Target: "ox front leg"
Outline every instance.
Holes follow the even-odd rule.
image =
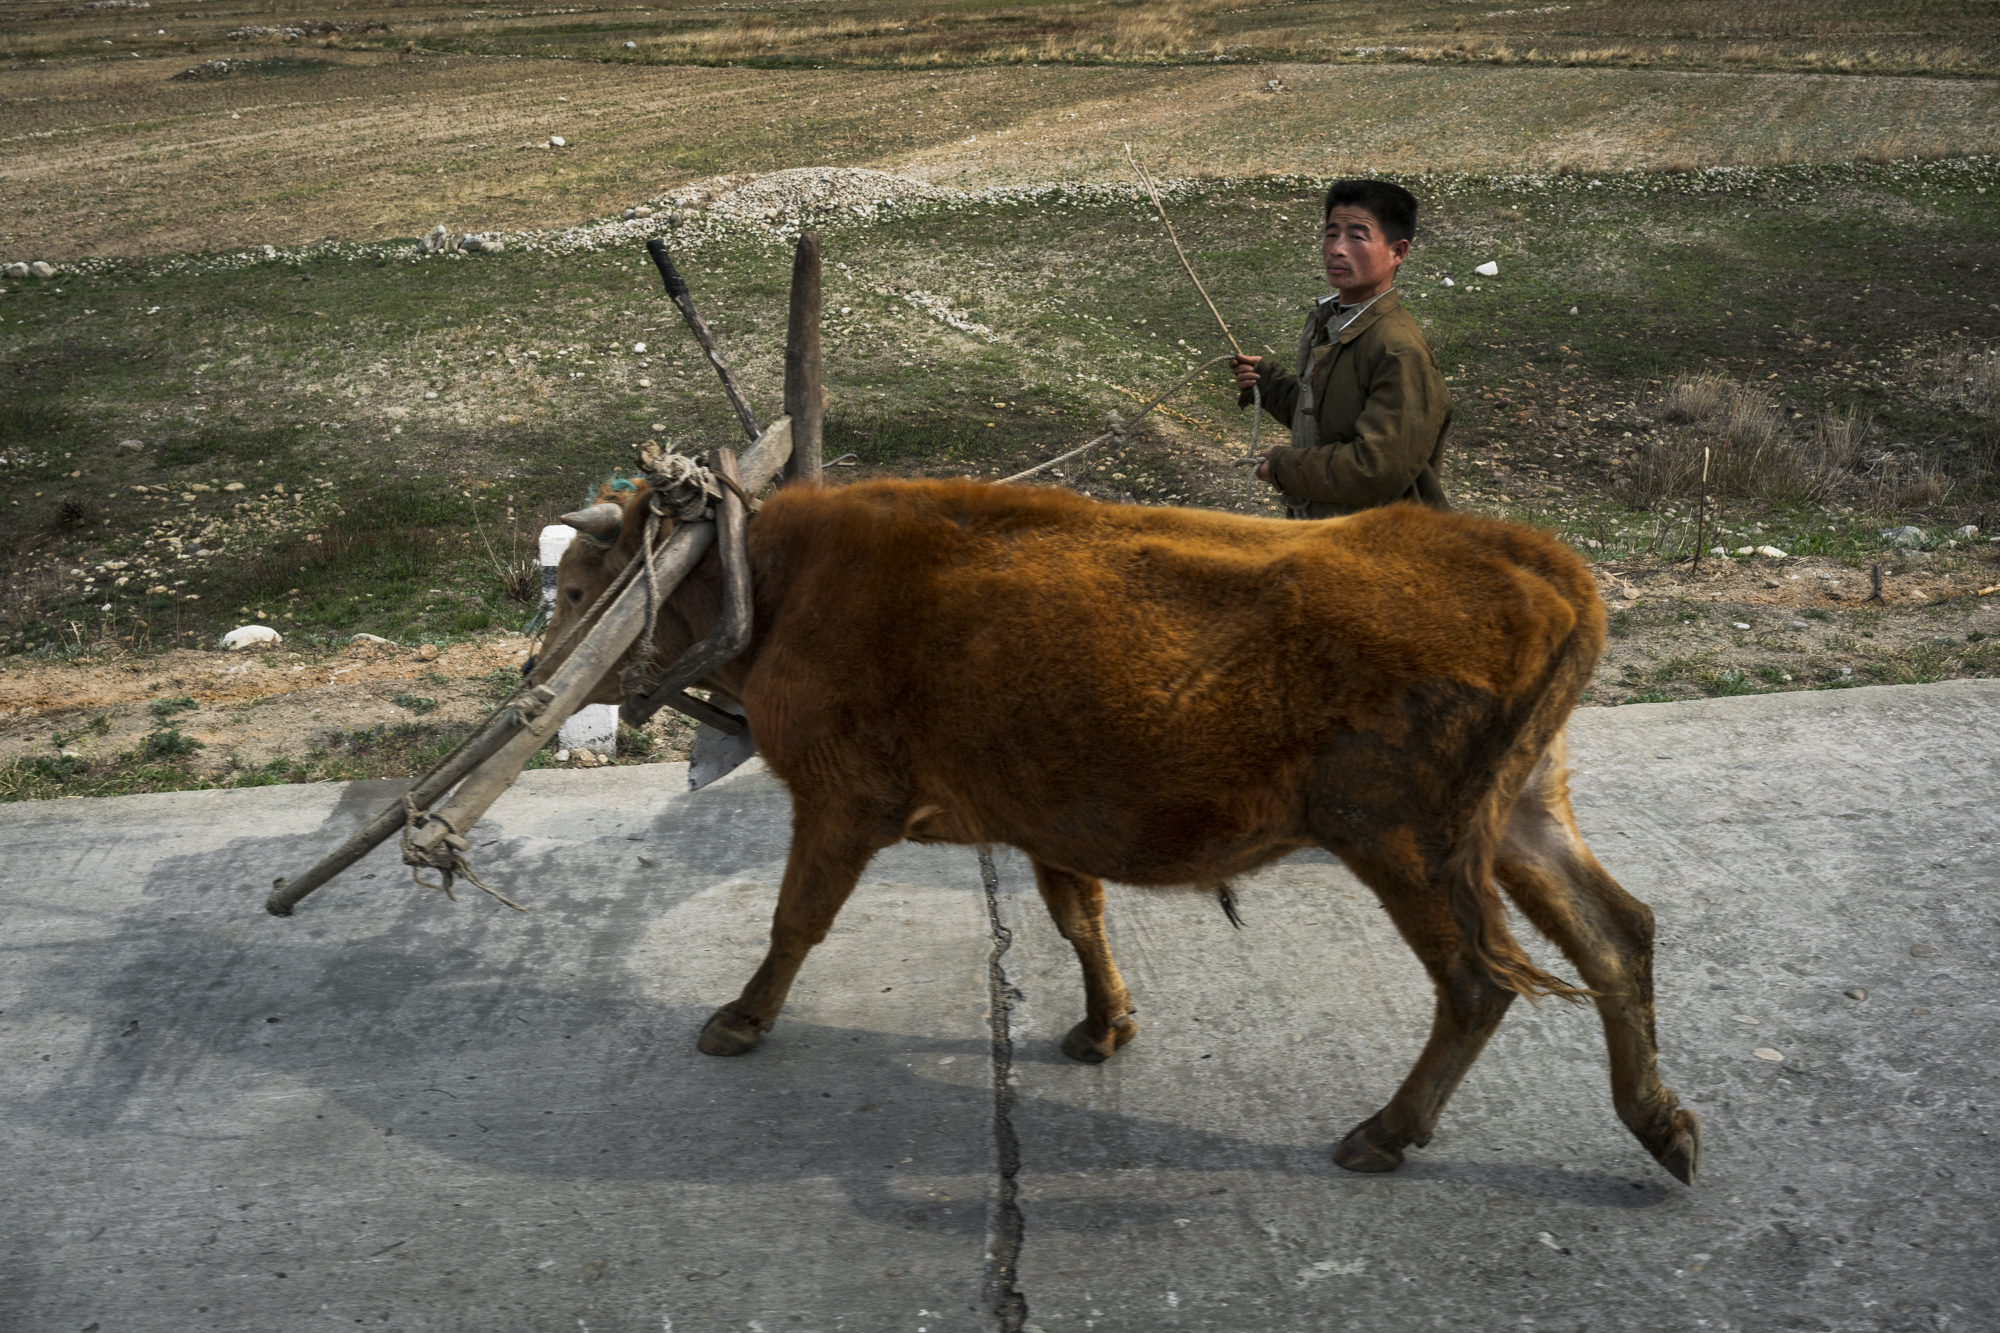
[[[1082,968],[1086,995],[1086,1017],[1064,1037],[1060,1048],[1069,1058],[1088,1063],[1102,1063],[1137,1034],[1138,1026],[1131,1016],[1130,996],[1110,952],[1103,928],[1104,896],[1101,881],[1036,862],[1034,866],[1038,888],[1059,931],[1075,950]]]
[[[772,1026],[809,951],[826,937],[838,912],[851,894],[878,845],[856,834],[866,824],[858,819],[847,823],[801,810],[795,817],[794,837],[772,923],[770,951],[738,999],[717,1010],[702,1029],[697,1048],[706,1055],[729,1056],[749,1053]]]
[[[1427,1043],[1397,1092],[1381,1110],[1349,1131],[1334,1151],[1335,1164],[1356,1172],[1389,1172],[1402,1165],[1405,1148],[1428,1146],[1442,1110],[1501,1021],[1515,995],[1490,975],[1466,944],[1452,914],[1440,880],[1419,863],[1389,866],[1349,860],[1350,867],[1372,888],[1433,980],[1436,999],[1433,1024]]]

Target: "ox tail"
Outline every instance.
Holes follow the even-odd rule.
[[[1564,981],[1536,966],[1516,940],[1507,923],[1503,901],[1493,876],[1494,854],[1507,811],[1502,808],[1494,822],[1493,835],[1479,849],[1456,852],[1446,870],[1446,891],[1454,920],[1468,949],[1496,985],[1534,1001],[1552,995],[1578,1004],[1595,996],[1596,992]]]
[[[1556,648],[1537,681],[1496,725],[1494,747],[1501,751],[1486,791],[1471,795],[1470,808],[1446,867],[1445,884],[1452,915],[1467,946],[1497,984],[1532,1001],[1549,994],[1578,1004],[1596,996],[1595,991],[1562,981],[1533,964],[1508,927],[1503,899],[1494,877],[1494,867],[1513,808],[1530,778],[1558,736],[1592,674],[1602,645],[1602,624],[1585,614]]]

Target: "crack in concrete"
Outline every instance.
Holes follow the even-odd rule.
[[[989,1224],[984,1295],[992,1326],[999,1333],[1021,1333],[1027,1317],[1027,1301],[1016,1284],[1018,1260],[1023,1241],[1023,1219],[1018,1204],[1016,1180],[1020,1166],[1019,1142],[1012,1123],[1013,1110],[1011,1012],[1021,993],[1007,981],[1003,959],[1011,944],[1011,931],[999,920],[999,877],[989,849],[982,846],[977,851],[993,945],[988,961],[989,1013],[992,1047],[991,1061],[994,1105],[994,1138],[999,1185]]]

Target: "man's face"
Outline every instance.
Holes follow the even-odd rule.
[[[1409,240],[1387,241],[1377,218],[1369,210],[1352,206],[1337,206],[1327,213],[1322,245],[1323,265],[1329,285],[1339,292],[1344,305],[1371,298],[1389,287],[1409,248]]]

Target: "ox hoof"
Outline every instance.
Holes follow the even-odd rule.
[[[749,1053],[759,1044],[763,1029],[753,1020],[747,1019],[727,1008],[716,1011],[704,1026],[698,1041],[698,1048],[701,1053],[713,1056],[735,1056]]]
[[[1653,1141],[1641,1140],[1659,1164],[1684,1185],[1693,1186],[1698,1180],[1701,1158],[1701,1134],[1699,1118],[1691,1110],[1678,1109],[1664,1131]]]
[[[1382,1124],[1379,1113],[1351,1129],[1334,1151],[1334,1163],[1347,1170],[1365,1173],[1383,1173],[1396,1170],[1404,1161],[1402,1147]]]
[[[1104,1062],[1120,1047],[1126,1044],[1137,1035],[1138,1025],[1129,1017],[1123,1017],[1113,1024],[1110,1031],[1101,1038],[1092,1038],[1087,1023],[1079,1023],[1068,1032],[1060,1044],[1063,1054],[1079,1062],[1095,1064]]]

